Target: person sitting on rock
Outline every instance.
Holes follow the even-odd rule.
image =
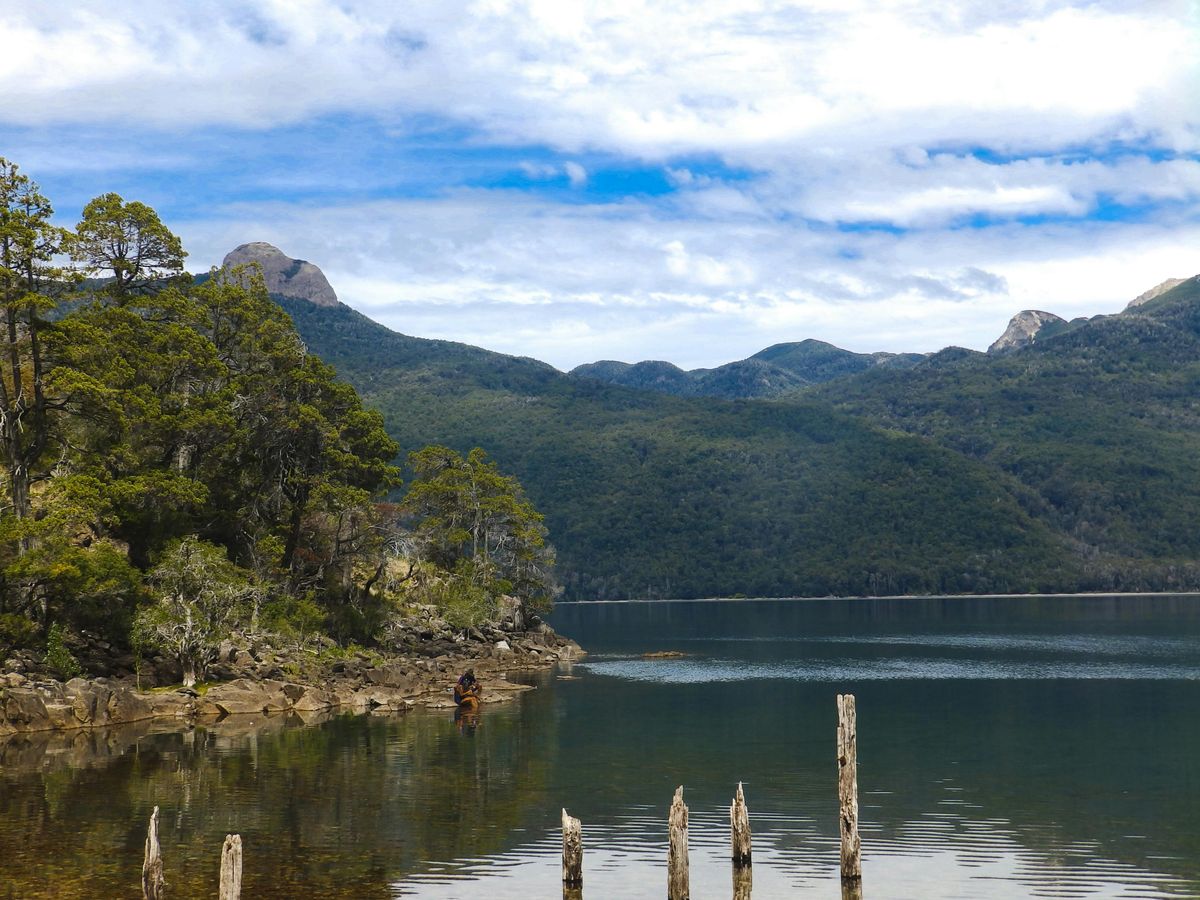
[[[472,669],[468,669],[459,679],[454,688],[454,695],[455,703],[460,706],[467,705],[474,705],[479,703],[482,695],[482,686],[477,680]]]

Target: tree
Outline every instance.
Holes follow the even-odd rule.
[[[90,201],[85,207],[70,247],[71,254],[87,273],[111,276],[109,291],[122,304],[128,302],[130,295],[146,292],[165,280],[183,273],[183,261],[186,255],[179,238],[166,227],[152,208],[138,201],[125,202],[117,193],[107,193]]]
[[[535,510],[515,478],[500,473],[495,463],[488,460],[484,451],[476,447],[465,458],[447,447],[431,446],[410,455],[409,460],[414,476],[403,506],[415,520],[414,531],[426,557],[438,567],[485,590],[494,602],[503,594],[516,594],[525,613],[548,610],[558,589],[553,577],[554,551],[547,543],[542,515]]]
[[[65,232],[49,223],[53,210],[34,182],[20,174],[16,165],[0,157],[0,302],[3,308],[4,330],[0,340],[4,357],[0,372],[0,439],[12,516],[19,520],[29,517],[31,509],[30,486],[38,476],[36,468],[49,450],[54,414],[62,406],[46,394],[46,378],[48,366],[42,336],[44,324],[39,316],[56,304],[47,292],[64,278],[62,270],[53,263],[62,246]],[[20,548],[22,553],[30,546],[23,538]]]
[[[350,505],[369,505],[370,498],[399,484],[399,471],[392,463],[400,447],[387,435],[380,413],[365,409],[353,388],[336,378],[334,369],[306,351],[286,314],[271,300],[255,267],[241,267],[230,273],[215,273],[193,293],[203,308],[202,330],[212,341],[219,357],[229,367],[236,431],[226,448],[234,455],[224,463],[224,487],[237,493],[220,505],[236,514],[236,521],[228,524],[253,545],[272,537],[282,542],[278,565],[291,574],[293,588],[324,574],[323,551],[314,545],[322,536],[312,520],[335,494],[334,515],[342,517]]]
[[[192,536],[172,543],[148,576],[157,601],[139,613],[135,623],[135,637],[139,643],[173,655],[181,664],[184,685],[190,687],[206,675],[208,665],[215,659],[219,646],[245,618],[247,603],[253,589],[245,573],[230,561],[221,548]]]

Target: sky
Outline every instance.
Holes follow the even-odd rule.
[[[188,270],[204,272],[238,244],[261,239],[323,268],[342,301],[398,331],[543,359],[562,369],[601,359],[666,359],[688,368],[738,360],[774,343],[816,338],[856,351],[934,351],[951,344],[985,350],[1018,310],[1041,309],[1067,318],[1112,313],[1165,278],[1200,274],[1200,3],[1195,0],[923,0],[693,0],[436,0],[276,0],[164,3],[153,0],[0,0],[0,151],[42,186],[63,225],[74,225],[85,202],[108,190],[152,205],[189,250]]]

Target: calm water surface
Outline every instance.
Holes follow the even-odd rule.
[[[683,783],[691,812],[692,897],[729,898],[728,805],[737,781],[745,783],[754,834],[754,898],[838,897],[835,738],[837,692],[857,694],[865,895],[870,898],[1200,897],[1200,597],[843,601],[743,601],[561,606],[553,623],[593,651],[587,661],[537,679],[538,688],[510,706],[485,708],[477,722],[456,721],[450,712],[421,712],[398,718],[339,717],[315,726],[287,720],[234,720],[182,733],[134,729],[0,742],[0,897],[137,897],[145,820],[159,804],[167,878],[175,897],[214,896],[221,840],[227,831],[243,834],[246,897],[544,898],[559,897],[560,806],[585,823],[585,898],[661,898],[665,893],[666,812],[675,786]],[[683,650],[682,660],[646,660],[643,651]]]

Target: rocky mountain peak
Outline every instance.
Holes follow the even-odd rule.
[[[307,261],[289,257],[273,245],[265,242],[251,242],[239,246],[225,256],[222,266],[227,269],[238,265],[256,263],[261,267],[268,291],[273,294],[303,299],[322,307],[336,307],[338,303],[337,295],[321,270],[315,265]]]
[[[995,354],[1017,350],[1034,342],[1039,334],[1048,324],[1065,324],[1065,320],[1058,316],[1047,312],[1035,310],[1025,310],[1013,317],[1003,335],[988,348],[988,354]]]

